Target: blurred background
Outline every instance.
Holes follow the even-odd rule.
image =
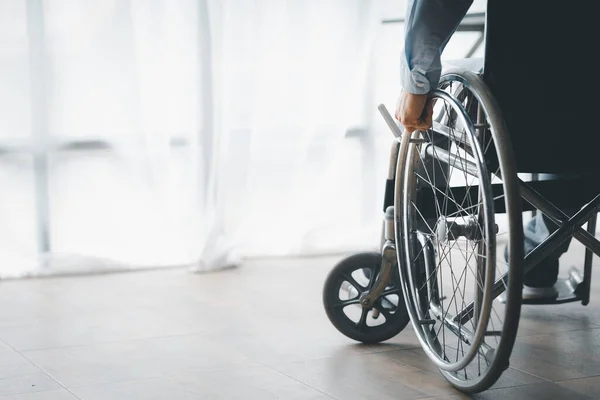
[[[188,266],[197,271],[211,271],[237,265],[246,258],[340,254],[379,246],[384,186],[392,137],[375,107],[382,102],[392,111],[399,91],[399,55],[403,41],[405,1],[375,0],[280,1],[273,0],[0,0],[0,278],[89,273]],[[446,48],[445,59],[483,55],[479,32],[458,32]],[[476,0],[470,12],[483,12],[485,3]]]

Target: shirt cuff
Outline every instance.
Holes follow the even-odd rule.
[[[426,71],[418,67],[410,69],[405,59],[404,55],[402,55],[401,64],[401,72],[400,76],[401,80],[401,85],[405,91],[414,94],[427,94],[431,90],[431,86],[428,77],[427,79]]]

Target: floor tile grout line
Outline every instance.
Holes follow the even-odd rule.
[[[596,374],[594,375],[581,377],[564,379],[560,380],[552,381],[552,382],[557,384],[565,382],[569,382],[572,381],[585,379],[594,378],[600,377],[600,374]]]
[[[24,354],[16,349],[0,337],[0,342],[4,343],[8,347],[24,358],[26,360],[33,366],[43,374],[55,382],[61,387],[77,399],[80,400],[82,399],[74,393],[67,387],[44,370]],[[42,393],[47,391],[39,391]]]
[[[600,325],[598,325],[598,326],[586,328],[580,328],[571,330],[540,333],[536,333],[528,335],[518,335],[516,338],[517,342],[520,338],[530,338],[534,336],[552,335],[569,333],[574,332],[589,331],[600,330]]]
[[[511,366],[509,366],[509,369],[512,369],[524,374],[529,375],[536,378],[543,380],[545,382],[554,382],[551,380],[524,370]],[[523,384],[525,385],[521,385],[521,386],[525,386],[529,384]]]
[[[267,368],[271,370],[276,373],[286,377],[296,382],[300,383],[300,384],[318,392],[326,396],[331,399],[340,400],[340,399],[329,394],[302,381],[274,368],[274,367],[267,365],[263,365]]]
[[[526,337],[545,334],[549,334],[562,333],[579,331],[584,330],[591,330],[600,329],[600,324],[592,323],[590,324],[593,325],[585,328],[579,328],[567,330],[560,330],[551,332],[539,333],[535,333],[523,335],[518,335],[517,338],[522,337]],[[522,317],[522,319],[526,319],[528,317]]]
[[[185,372],[173,374],[161,374],[129,379],[111,380],[111,381],[91,383],[81,385],[73,386],[73,389],[89,388],[89,387],[109,385],[114,385],[137,382],[141,382],[149,380],[164,379],[172,379],[181,376],[212,373],[232,370],[237,369],[242,369],[263,368],[268,366],[258,363],[254,363],[256,364],[243,366],[239,365],[232,365],[225,367],[212,368],[193,373],[189,372]]]
[[[283,364],[291,364],[307,362],[312,361],[321,361],[336,358],[356,357],[370,355],[375,355],[393,352],[403,351],[418,350],[422,347],[409,347],[407,348],[386,350],[370,352],[365,352],[348,354],[338,355],[332,355],[321,357],[316,357],[304,358],[288,360],[283,360],[267,359],[270,361],[278,361]],[[262,364],[263,366],[269,366],[260,361],[256,361]]]
[[[547,384],[559,386],[556,382],[550,381],[547,382],[542,382],[529,384],[521,386],[513,387],[507,387],[491,388],[485,391],[485,393],[491,392],[495,392],[500,391],[504,389],[509,389],[525,387],[531,386],[542,385],[549,385]],[[585,399],[593,400],[595,400],[590,397],[586,395],[583,395]]]
[[[143,337],[104,341],[58,346],[45,347],[26,349],[22,350],[14,349],[16,351],[26,353],[53,350],[76,348],[80,347],[97,346],[109,345],[121,343],[126,343],[136,341],[141,341],[159,339],[190,337],[197,336],[209,341],[214,342],[214,339],[201,332],[192,332],[192,333],[165,335]]]
[[[324,392],[280,371],[266,364],[257,361],[255,365],[241,366],[232,366],[201,371],[200,374],[219,372],[228,371],[234,369],[245,369],[262,368],[267,369],[292,380],[299,383],[304,386],[314,390],[332,399],[339,400],[339,399]],[[192,375],[191,373],[180,373],[176,374],[171,374],[151,376],[135,379],[130,379],[98,383],[88,384],[73,387],[76,389],[107,385],[132,383],[137,382],[142,382],[157,379],[164,379],[166,380],[173,379],[179,376]],[[77,399],[81,399],[78,396]]]

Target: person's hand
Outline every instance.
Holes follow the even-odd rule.
[[[397,102],[395,117],[405,128],[408,133],[411,133],[416,130],[424,130],[428,129],[432,126],[433,102],[428,99],[428,94],[414,94],[404,91],[403,90]]]

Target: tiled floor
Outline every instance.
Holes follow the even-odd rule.
[[[198,275],[179,270],[40,280],[1,282],[0,290],[0,399],[22,400],[253,399],[372,399],[385,400],[424,399],[451,400],[469,398],[452,389],[423,354],[411,331],[407,330],[385,344],[370,346],[356,344],[336,331],[326,318],[321,305],[321,286],[325,276],[338,258],[254,261],[241,268],[212,274]],[[592,302],[587,308],[578,304],[524,307],[519,336],[511,360],[511,367],[492,389],[475,397],[481,399],[600,399],[600,278],[597,273]],[[567,257],[572,263],[581,260],[580,246],[574,245]]]

